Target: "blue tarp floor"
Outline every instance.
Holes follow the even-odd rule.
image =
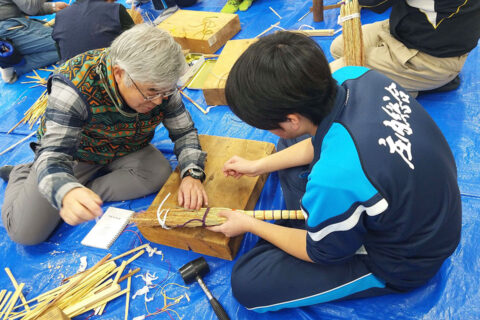
[[[463,202],[463,227],[461,243],[451,258],[446,261],[440,271],[429,283],[413,292],[359,300],[329,303],[265,314],[259,314],[246,310],[233,298],[230,283],[230,275],[234,262],[206,256],[212,272],[203,279],[233,319],[480,319],[480,260],[478,256],[480,241],[480,222],[478,218],[480,211],[480,136],[480,79],[480,51],[477,47],[471,52],[460,75],[462,82],[457,91],[422,96],[418,99],[442,130],[452,149],[458,166],[458,178]],[[25,283],[24,293],[28,299],[60,285],[61,279],[76,272],[80,264],[80,258],[86,256],[90,268],[108,252],[83,246],[79,243],[96,222],[89,222],[74,228],[62,223],[44,244],[33,246],[17,245],[9,239],[4,227],[0,225],[0,288],[12,291],[13,287],[2,268],[9,267],[19,283]],[[141,274],[148,272],[158,277],[148,296],[154,299],[146,303],[142,295],[131,301],[129,319],[155,312],[164,306],[163,292],[169,297],[178,297],[187,293],[191,301],[184,298],[165,312],[147,318],[152,319],[217,319],[197,283],[186,287],[177,271],[179,267],[200,256],[199,254],[155,244],[151,244],[164,254],[151,257],[144,255],[135,261],[132,267],[141,267]],[[311,13],[299,23],[299,18],[308,11],[312,1],[256,0],[248,11],[239,13],[242,29],[233,39],[252,38],[277,22],[285,29],[298,29],[303,23],[317,29],[330,28],[337,29],[338,9],[325,11],[325,22],[315,23]],[[25,74],[14,84],[0,83],[0,152],[33,132],[27,125],[20,126],[11,133],[7,133],[23,116],[24,112],[33,104],[43,91],[42,87],[29,88],[30,84],[20,84],[28,79]],[[233,115],[226,106],[213,107],[206,116],[185,99],[186,106],[190,112],[200,133],[214,135],[266,141],[276,143],[277,138],[271,134],[249,127]],[[283,203],[277,175],[271,174],[256,206],[261,209],[280,209]],[[139,233],[137,228],[130,226],[111,247],[110,252],[116,255],[147,242]],[[36,139],[32,137],[0,157],[0,165],[25,163],[34,159],[27,143]],[[159,127],[153,142],[175,166],[176,161],[173,155],[173,146],[164,128]],[[125,300],[124,296],[107,305],[104,315],[91,317],[91,319],[123,319]],[[144,210],[153,200],[154,194],[137,200],[105,204],[137,211]],[[202,0],[190,9],[217,12],[225,5],[225,0]],[[387,14],[379,15],[362,10],[362,24],[387,19]],[[238,257],[255,245],[256,237],[246,234]],[[329,47],[333,37],[315,37],[331,62]],[[198,103],[205,107],[205,102],[201,91],[188,90],[188,94]],[[150,4],[144,4],[141,9],[152,18],[159,14]],[[132,281],[133,293],[146,284],[137,276]],[[6,183],[0,181],[0,205],[3,201]],[[92,314],[88,313],[74,319],[85,319]],[[41,71],[39,75],[46,77],[49,73]],[[277,17],[270,8],[274,9],[282,18]],[[325,5],[335,3],[327,0]]]

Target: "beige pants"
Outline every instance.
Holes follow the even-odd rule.
[[[171,170],[169,162],[157,148],[151,144],[140,150],[115,160],[110,164],[103,166],[79,162],[74,168],[74,174],[78,181],[98,194],[103,201],[118,201],[138,198],[158,191],[169,177]],[[34,245],[46,240],[61,220],[59,213],[38,190],[38,180],[36,171],[32,169],[32,163],[15,166],[10,175],[1,212],[3,224],[8,234],[13,241],[27,245]],[[106,170],[105,174],[98,177],[94,176],[101,170]]]
[[[428,90],[440,87],[449,82],[457,76],[461,70],[467,57],[467,54],[458,57],[440,58],[432,56],[414,49],[410,49],[392,36],[389,29],[389,21],[386,20],[362,26],[362,30],[365,49],[366,63],[366,67],[376,70],[382,73],[398,83],[409,91],[421,91]],[[344,53],[343,46],[343,36],[341,35],[334,40],[330,48],[332,55],[336,60],[330,63],[330,67],[333,72],[346,65],[343,58]]]

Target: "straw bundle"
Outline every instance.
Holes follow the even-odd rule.
[[[10,133],[11,132],[20,125],[24,123],[28,123],[29,125],[30,130],[36,122],[44,113],[46,109],[47,106],[48,94],[46,89],[42,94],[30,108],[24,113],[24,117],[13,127],[6,133]]]
[[[340,9],[340,20],[343,22],[343,26],[344,52],[345,65],[349,66],[364,66],[365,62],[364,49],[360,16],[360,8],[357,0],[346,0]]]
[[[213,207],[209,208],[202,208],[199,210],[190,210],[182,208],[168,209],[163,209],[160,214],[161,223],[156,217],[156,215],[152,216],[149,212],[139,213],[130,220],[140,226],[152,227],[159,226],[170,228],[210,226],[215,226],[223,223],[227,220],[223,217],[218,216],[219,212],[233,209],[217,207]],[[293,219],[301,220],[305,218],[300,210],[234,210],[234,211],[245,214],[260,220],[270,220]]]
[[[132,19],[135,24],[140,24],[144,22],[144,20],[140,12],[133,7],[129,9],[127,9],[127,10],[130,15]]]
[[[24,113],[24,117],[13,127],[6,133],[12,132],[15,128],[24,123],[29,123],[30,130],[36,122],[44,113],[47,106],[48,94],[46,89],[32,106]],[[22,84],[32,83],[36,84],[30,87],[41,86],[47,86],[47,79],[43,78],[33,69],[35,76],[26,76],[26,77],[34,80],[30,81],[23,81]],[[55,72],[58,68],[54,66],[53,70],[45,69],[39,69],[39,70],[51,72]]]
[[[40,295],[31,300],[15,306],[17,298],[11,304],[12,310],[22,307],[26,309],[16,313],[15,319],[22,317],[23,320],[31,320],[45,317],[47,313],[61,311],[60,314],[65,315],[68,319],[103,306],[112,300],[124,294],[129,294],[131,288],[121,290],[119,283],[125,279],[129,278],[139,270],[135,269],[124,276],[120,277],[126,266],[145,252],[143,249],[148,245],[143,245],[122,254],[114,258],[109,254],[92,267],[84,272],[78,273],[66,279],[64,284]],[[135,252],[137,253],[129,259],[122,262],[120,266],[116,265],[115,260]],[[22,284],[17,291],[21,292]]]

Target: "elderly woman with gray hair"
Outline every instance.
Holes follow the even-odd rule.
[[[157,126],[163,123],[175,145],[174,151],[178,159],[182,180],[178,193],[179,204],[190,209],[199,208],[208,201],[202,183],[205,176],[203,171],[206,154],[200,148],[197,132],[176,88],[176,82],[185,70],[185,61],[180,47],[169,34],[153,26],[138,25],[121,34],[109,48],[89,51],[66,61],[48,81],[48,106],[38,131],[39,142],[34,145],[35,159],[33,163],[1,167],[0,176],[8,182],[2,209],[3,224],[12,240],[19,243],[30,245],[45,241],[62,218],[69,225],[76,225],[102,215],[102,202],[133,199],[158,191],[171,173],[170,165],[161,152],[150,143]]]

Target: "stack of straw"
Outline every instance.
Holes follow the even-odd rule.
[[[30,108],[24,113],[24,117],[13,127],[8,131],[8,133],[12,132],[15,128],[19,126],[21,124],[26,123],[30,124],[29,125],[30,130],[36,122],[44,113],[46,109],[48,97],[47,90],[45,90],[42,94]]]
[[[12,280],[16,289],[8,305],[7,313],[4,319],[16,319],[31,320],[41,318],[51,311],[57,311],[66,317],[71,318],[92,310],[96,310],[96,314],[101,314],[107,303],[112,300],[124,294],[129,298],[131,287],[131,276],[141,270],[138,268],[121,277],[127,265],[136,259],[145,252],[143,249],[148,245],[143,245],[113,258],[112,259],[110,253],[91,268],[66,279],[64,284],[40,295],[29,301],[26,302],[21,292],[24,284],[18,285]],[[120,266],[116,265],[115,260],[135,252],[138,252],[129,259],[122,262]],[[119,283],[126,279],[129,279],[126,288],[122,290]],[[22,304],[17,305],[18,298],[22,299]],[[126,318],[128,313],[128,301],[126,307]],[[3,290],[0,294],[2,296]]]
[[[198,210],[190,210],[182,208],[164,209],[160,212],[160,218],[162,223],[159,222],[156,214],[151,214],[154,212],[148,211],[136,215],[130,220],[140,226],[151,227],[159,226],[171,228],[186,227],[215,226],[225,222],[226,218],[219,216],[218,213],[222,211],[232,210],[228,208],[212,207],[210,208],[202,208]],[[299,219],[297,220],[305,219],[301,211],[301,210],[243,210],[233,210],[239,213],[246,214],[257,219],[262,220]]]
[[[346,0],[344,4],[341,5],[340,14],[340,19],[343,23],[344,54],[345,64],[348,66],[365,66],[365,60],[364,49],[360,16],[360,8],[357,0]]]
[[[24,123],[28,123],[30,130],[37,121],[44,113],[47,106],[48,94],[46,89],[32,106],[24,113],[24,117],[13,127],[6,133],[10,133],[16,128],[20,125]],[[47,86],[47,79],[43,78],[33,69],[35,76],[25,76],[28,78],[35,79],[31,81],[26,81],[22,82],[23,84],[28,83],[36,83],[31,87],[38,86]],[[58,68],[54,66],[54,70],[44,69],[38,69],[41,70],[51,72],[55,72]]]

